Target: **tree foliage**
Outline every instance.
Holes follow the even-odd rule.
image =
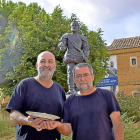
[[[58,46],[58,42],[61,36],[65,33],[70,32],[70,24],[72,20],[77,20],[80,25],[80,33],[86,36],[89,42],[90,48],[90,58],[88,62],[93,66],[94,72],[96,76],[95,78],[94,85],[96,85],[99,80],[102,80],[105,75],[105,72],[107,68],[107,62],[109,58],[106,47],[105,40],[102,39],[102,35],[103,31],[99,28],[96,32],[88,30],[87,26],[79,20],[75,14],[72,14],[70,18],[64,17],[63,11],[60,6],[56,6],[54,10],[51,14],[45,12],[45,10],[40,7],[37,3],[32,3],[27,6],[23,2],[15,3],[11,2],[13,1],[6,2],[3,0],[0,3],[0,7],[1,15],[7,18],[7,22],[4,27],[3,25],[4,31],[0,33],[0,62],[1,80],[4,75],[5,81],[0,86],[1,89],[5,95],[11,95],[15,87],[22,79],[35,76],[37,73],[35,65],[37,55],[43,51],[47,50],[51,52],[55,55],[57,64],[57,68],[55,73],[52,79],[60,84],[61,84],[63,88],[67,91],[67,80],[66,67],[63,63],[64,52],[59,51]]]

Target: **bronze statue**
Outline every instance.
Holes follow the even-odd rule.
[[[117,77],[117,70],[118,69],[114,68],[114,62],[112,61],[110,61],[110,68],[108,72],[107,72],[109,76],[107,77]],[[110,91],[112,91],[115,95],[116,90],[116,86],[110,86]]]
[[[63,60],[64,64],[67,65],[67,78],[68,86],[68,90],[67,94],[72,94],[77,89],[72,78],[72,70],[75,65],[79,63],[87,62],[89,55],[90,51],[89,49],[89,45],[87,40],[85,36],[78,34],[79,29],[79,25],[77,21],[73,21],[70,26],[71,28],[71,33],[65,33],[61,38],[59,41],[59,42],[58,46],[61,51],[65,51],[66,50]],[[66,49],[67,47],[67,51]]]

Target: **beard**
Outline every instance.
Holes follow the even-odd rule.
[[[38,72],[39,76],[43,78],[48,77],[49,78],[50,77],[51,79],[54,73],[55,69],[56,68],[52,69],[51,68],[51,67],[44,66],[43,68],[38,68]],[[47,70],[47,72],[43,72],[46,71]]]
[[[78,86],[77,82],[76,85],[77,86],[79,90],[84,91],[88,90],[92,85],[93,87],[93,84],[92,79],[90,83],[86,82],[80,82]],[[87,86],[86,87],[82,87],[81,84],[87,84]]]

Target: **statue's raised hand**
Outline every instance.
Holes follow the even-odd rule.
[[[65,51],[66,48],[63,42],[60,42],[59,45],[59,47],[61,51]]]

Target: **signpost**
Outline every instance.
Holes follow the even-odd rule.
[[[97,84],[99,85],[95,87],[103,87],[110,86],[114,86],[118,85],[118,77],[110,77],[108,78],[103,78],[105,79],[101,81]]]

